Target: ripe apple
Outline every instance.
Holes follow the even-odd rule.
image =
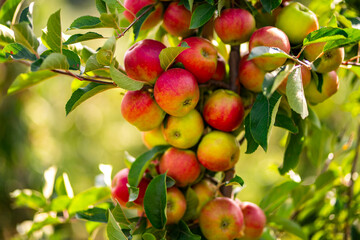
[[[158,41],[149,39],[146,39],[136,43],[126,51],[124,58],[124,62],[125,70],[128,76],[133,79],[145,82],[150,84],[154,84],[157,79],[163,71],[160,64],[159,55],[162,49],[167,48],[164,44]]]
[[[311,73],[309,69],[303,65],[300,66],[301,72],[301,77],[304,89],[308,86],[311,80]],[[286,87],[288,78],[287,76],[279,86],[277,90],[281,93],[284,94],[286,94]]]
[[[243,214],[245,228],[244,226],[243,236],[244,237],[240,239],[248,239],[246,240],[258,239],[261,237],[263,230],[266,224],[266,217],[263,211],[260,207],[253,203],[249,202],[242,202],[241,204],[240,202],[240,207]]]
[[[122,115],[128,122],[136,127],[141,131],[148,131],[153,129],[159,127],[165,117],[165,113],[159,106],[148,91],[142,90],[138,90],[136,91],[128,91],[123,98],[121,105],[121,111]]]
[[[196,80],[193,74],[186,70],[178,68],[174,68],[168,70],[162,74],[160,76],[156,82],[154,89],[154,96],[156,101],[162,109],[170,115],[179,117],[184,116],[192,110],[197,105],[199,98],[199,88]]]
[[[143,132],[141,133],[143,142],[148,149],[152,149],[154,147],[158,145],[168,145],[168,144],[164,137],[162,132],[161,127],[158,127],[154,129],[149,131]]]
[[[319,29],[319,25],[318,20],[315,14],[309,9],[300,3],[298,2],[293,2],[283,8],[277,17],[276,21],[275,26],[285,32],[288,37],[291,44],[297,45],[302,43],[304,38],[311,32]]]
[[[183,194],[178,188],[174,187],[167,189],[167,205],[166,210],[167,220],[167,224],[174,224],[180,221],[184,214],[185,214],[186,208],[186,200]]]
[[[255,20],[252,14],[244,9],[234,8],[230,8],[222,11],[220,16],[216,18],[214,24],[214,28],[217,34],[222,41],[227,44],[233,45],[237,45],[248,41],[251,35],[255,29]]]
[[[310,83],[306,89],[305,90],[305,96],[308,101],[312,104],[317,104],[322,102],[331,96],[336,93],[339,87],[339,82],[338,77],[335,70],[330,72],[322,74],[323,78],[322,91],[321,93],[318,91],[316,82],[312,79]]]
[[[200,142],[197,151],[197,156],[200,163],[206,168],[212,171],[225,171],[233,167],[239,159],[240,153],[239,143],[236,139],[232,134],[219,131],[212,131],[204,136]]]
[[[216,186],[205,179],[203,179],[203,180],[196,184],[192,186],[192,188],[196,194],[198,198],[198,205],[196,209],[196,218],[198,218],[202,209],[208,202],[214,198],[216,191]]]
[[[323,48],[326,43],[327,42],[324,42],[320,43],[315,43],[308,46],[304,49],[304,57],[308,60],[312,62],[314,61],[315,71],[316,71],[320,73],[324,73],[332,71],[338,69],[344,59],[344,48],[337,48],[329,50],[323,53],[324,54],[320,57],[319,57],[322,52]]]
[[[185,42],[191,47],[180,53],[176,60],[184,65],[185,69],[192,73],[195,76],[198,83],[204,83],[211,79],[216,71],[217,63],[217,52],[216,48],[212,45],[210,41],[206,39],[198,37],[192,37],[185,39],[181,42]]]
[[[282,50],[288,54],[290,53],[290,43],[288,38],[284,32],[277,28],[272,26],[268,26],[259,29],[254,32],[251,37],[249,43],[249,52],[254,48],[259,46],[274,47],[278,48]],[[253,58],[253,62],[260,68],[265,71],[271,71],[281,66],[286,62],[286,58],[263,57]]]
[[[211,240],[232,240],[236,238],[239,234],[243,227],[244,222],[243,215],[240,208],[236,202],[232,199],[223,197],[219,197],[212,200],[205,205],[201,211],[199,221],[200,228],[206,239]]]
[[[172,1],[165,11],[163,18],[163,26],[167,32],[175,36],[185,37],[189,35],[193,32],[191,29],[189,29],[191,17],[192,13],[183,6],[185,5],[179,5],[179,3],[177,2],[173,2]]]
[[[241,99],[239,95],[232,91],[223,89],[218,89],[209,96],[204,105],[203,111],[203,115],[206,122],[211,126],[219,130],[227,132],[233,131],[239,127],[243,119],[244,115],[244,107]]]
[[[180,187],[184,187],[194,182],[198,177],[201,171],[199,163],[194,152],[190,150],[182,150],[172,147],[167,150],[161,157],[159,167],[160,173],[164,173],[167,172],[167,175],[171,177],[176,181],[176,185]]]
[[[212,77],[213,80],[220,81],[224,80],[226,76],[226,63],[224,59],[221,55],[218,54],[217,63],[217,67],[215,72],[213,76]]]
[[[266,72],[258,67],[253,61],[254,60],[247,60],[248,56],[248,54],[241,59],[241,60],[239,64],[239,71],[238,76],[237,78],[240,83],[247,89],[254,92],[261,92],[262,90],[262,86],[265,76]]]
[[[165,122],[162,127],[163,134],[167,142],[173,146],[178,148],[185,149],[192,147],[197,144],[204,131],[204,124],[202,118],[200,114],[197,110],[193,109],[186,115],[182,117],[169,116]]]
[[[161,21],[163,9],[163,6],[160,2],[158,5],[156,0],[125,0],[124,2],[124,6],[126,10],[123,13],[125,17],[129,22],[133,22],[137,13],[143,8],[145,7],[145,6],[157,4],[155,6],[155,11],[152,12],[141,26],[141,30],[145,30],[150,29],[154,27]]]
[[[117,200],[121,206],[125,206],[129,199],[129,191],[127,186],[128,182],[128,179],[129,169],[126,168],[121,170],[114,176],[112,183],[111,190],[112,198]],[[133,202],[139,205],[142,205],[146,189],[150,181],[145,178],[142,178],[138,186],[139,190],[139,194],[137,199]]]

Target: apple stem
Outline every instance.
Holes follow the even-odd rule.
[[[230,75],[230,89],[235,92],[238,93],[239,93],[239,85],[237,82],[238,71],[240,59],[240,45],[233,45],[231,47],[229,59]]]

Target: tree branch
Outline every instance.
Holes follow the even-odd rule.
[[[88,81],[97,83],[113,85],[117,86],[116,85],[113,81],[106,81],[93,78],[88,77],[84,77],[80,75],[75,74],[69,71],[64,71],[55,69],[51,70],[51,71],[56,73],[73,77],[81,81]],[[97,76],[97,78],[108,80],[110,80],[106,77],[102,78],[103,77]]]

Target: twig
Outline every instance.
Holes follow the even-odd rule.
[[[347,62],[342,62],[342,65],[349,65],[356,66],[360,66],[360,63],[356,62],[349,62],[345,61]]]
[[[240,60],[240,45],[233,45],[235,46],[231,46],[231,49],[229,58],[230,76],[230,89],[237,93],[239,93],[239,84],[237,83],[238,69],[240,67],[238,67]]]
[[[222,81],[210,80],[209,81],[203,84],[200,84],[199,87],[202,88],[208,88],[212,86],[220,87],[221,88],[230,89],[230,88],[229,84],[226,83]]]
[[[114,82],[110,81],[105,81],[93,78],[84,77],[76,74],[74,74],[69,71],[65,71],[54,69],[50,71],[60,74],[70,76],[76,78],[81,81],[88,81],[92,82],[106,84],[113,85],[117,86],[116,85]],[[97,78],[101,78],[103,77],[99,77]],[[108,79],[106,78],[105,78],[106,80]]]

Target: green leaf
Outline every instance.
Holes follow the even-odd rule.
[[[118,16],[119,15],[115,14],[102,13],[100,17],[100,19],[104,27],[112,28],[117,29],[118,27]]]
[[[15,40],[14,33],[13,31],[5,26],[0,24],[0,46],[5,46],[5,45],[10,43],[14,43]]]
[[[172,65],[175,60],[177,56],[185,50],[189,48],[190,47],[169,47],[162,50],[161,51],[159,56],[160,60],[160,64],[162,68],[165,71]]]
[[[121,13],[126,10],[125,9],[120,3],[118,0],[103,0],[106,4],[108,7],[110,12],[113,13]]]
[[[140,31],[142,25],[148,17],[155,9],[154,5],[147,6],[143,7],[136,15],[137,19],[138,18],[146,11],[147,11],[141,18],[137,20],[137,22],[133,25],[134,41],[138,38]]]
[[[101,18],[90,16],[84,16],[77,18],[70,26],[68,29],[68,30],[77,29],[85,29],[96,28],[100,28],[104,27],[100,19]]]
[[[252,49],[248,57],[248,61],[249,60],[259,57],[266,57],[283,58],[287,58],[291,59],[292,57],[288,54],[279,48],[262,46],[259,46]]]
[[[51,201],[50,206],[50,211],[59,212],[63,212],[61,211],[67,210],[68,207],[71,201],[71,199],[66,195],[61,195],[63,196],[59,196]]]
[[[307,104],[305,97],[302,80],[301,77],[301,71],[300,67],[299,67],[289,74],[288,79],[286,87],[286,95],[290,106],[296,113],[300,114],[303,119],[307,117],[309,114]]]
[[[67,60],[66,56],[63,55],[59,53],[52,53],[47,57],[46,57],[40,67],[40,70],[51,69],[65,69],[65,70],[69,69],[69,64]]]
[[[116,221],[122,225],[128,226],[129,224],[130,226],[130,222],[127,218],[124,212],[119,203],[117,203],[115,207],[112,211],[112,213]]]
[[[114,36],[112,36],[107,40],[101,48],[96,55],[96,59],[99,64],[105,66],[109,66],[111,63],[113,59],[114,51],[115,53],[116,40]]]
[[[246,154],[250,154],[256,151],[259,145],[254,139],[251,132],[251,123],[250,114],[248,114],[245,119],[245,137],[247,141],[247,147]]]
[[[97,94],[109,89],[115,88],[115,85],[97,83],[91,82],[86,86],[82,88],[80,88],[73,92],[72,95],[66,104],[66,115],[67,115],[83,102],[88,99]]]
[[[96,7],[98,11],[100,14],[105,13],[107,13],[107,8],[105,2],[102,0],[96,0]]]
[[[142,235],[142,239],[145,240],[156,240],[156,238],[153,234],[149,233],[145,233]]]
[[[0,9],[0,24],[10,26],[12,20],[15,13],[17,7],[21,1],[22,0],[8,0],[4,2]]]
[[[62,36],[61,27],[60,10],[58,10],[58,11],[51,15],[48,20],[47,25],[47,33],[46,42],[50,48],[51,49],[55,52],[57,52],[61,53],[62,51]]]
[[[321,123],[319,118],[312,108],[308,107],[309,113],[309,115],[307,119],[311,122],[313,126],[318,127],[316,128],[321,129]]]
[[[255,142],[259,144],[266,152],[267,150],[268,142],[268,138],[270,130],[275,120],[276,114],[280,103],[281,95],[275,91],[269,100],[262,94],[258,94],[254,104],[250,113],[250,130]]]
[[[280,228],[280,229],[293,234],[298,237],[305,240],[308,239],[306,235],[303,231],[300,225],[294,221],[282,217],[276,216],[272,216],[269,220],[269,222],[272,222],[281,227]]]
[[[155,146],[155,147],[139,156],[132,165],[129,171],[128,178],[128,182],[130,186],[137,187],[140,182],[147,167],[151,160],[155,159],[158,155],[164,153],[169,147],[170,146],[158,145],[160,146]]]
[[[289,75],[294,69],[295,65],[294,63],[290,63],[282,66],[277,69],[276,70],[269,73],[266,73],[262,87],[263,89],[263,94],[268,98],[272,97],[271,96],[281,84],[285,78],[287,78]]]
[[[346,28],[348,29],[343,29],[347,34],[347,38],[345,39],[341,39],[334,41],[330,41],[326,43],[323,50],[324,52],[333,49],[343,47],[354,44],[358,43],[360,40],[360,30],[358,29]]]
[[[95,208],[91,208],[84,211],[77,212],[76,214],[76,218],[83,219],[90,221],[106,223],[108,222],[107,215],[107,209],[100,208],[94,207]]]
[[[73,195],[73,190],[67,174],[65,173],[64,173],[56,179],[55,184],[55,191],[58,196],[67,196],[70,198],[72,198],[74,194]]]
[[[86,62],[85,69],[85,73],[95,70],[100,69],[104,67],[104,65],[102,65],[99,63],[98,63],[97,59],[96,54],[94,54],[90,56]]]
[[[62,44],[67,45],[72,44],[85,41],[96,39],[103,38],[103,36],[102,35],[95,32],[88,32],[84,34],[75,34],[73,35],[65,42]]]
[[[35,53],[39,45],[39,43],[34,33],[30,27],[28,23],[23,22],[18,24],[13,25],[12,29],[13,29],[15,37],[16,42],[21,44],[23,45],[30,50]]]
[[[220,14],[222,9],[225,5],[225,0],[218,0],[218,5],[217,9],[219,14]]]
[[[38,83],[44,80],[48,79],[57,75],[57,73],[52,72],[48,70],[44,70],[44,71],[31,72],[20,74],[13,82],[8,90],[8,94],[12,94],[24,89],[25,89]]]
[[[186,204],[186,210],[184,215],[182,219],[185,221],[193,220],[197,218],[198,216],[197,209],[199,202],[198,196],[197,195],[195,191],[190,187],[188,187],[185,194]]]
[[[11,193],[11,197],[15,199],[15,203],[14,201],[16,207],[28,207],[37,210],[44,208],[46,205],[46,200],[42,193],[39,192],[34,190],[26,189],[20,190],[18,189]]]
[[[212,18],[216,9],[213,5],[206,3],[199,5],[194,11],[191,18],[190,25],[189,29],[194,29],[198,28],[202,26]]]
[[[337,179],[338,175],[335,171],[329,170],[321,174],[316,178],[315,185],[317,190],[319,190],[327,185],[331,184]]]
[[[271,11],[275,9],[279,6],[280,6],[280,5],[282,1],[280,0],[261,0],[261,5],[262,3],[263,8],[266,12],[271,13]]]
[[[109,239],[110,240],[127,240],[127,239],[125,235],[122,231],[120,226],[116,221],[110,210],[109,211],[109,217],[107,227],[107,235]]]
[[[27,7],[22,11],[20,15],[19,22],[24,22],[28,23],[31,28],[33,28],[33,10],[34,2],[31,2],[28,7]]]
[[[328,42],[341,39],[345,39],[348,37],[348,33],[344,30],[339,28],[328,27],[324,27],[320,29],[309,33],[303,41],[303,46],[306,46],[313,43],[324,42]]]
[[[298,133],[299,129],[298,128],[295,124],[293,120],[289,117],[286,115],[277,113],[275,121],[274,126],[280,127],[289,131],[294,134]]]
[[[112,79],[117,85],[119,87],[126,90],[132,91],[139,90],[143,87],[144,83],[134,80],[130,78],[126,75],[117,69],[112,65],[110,67],[110,74]]]
[[[185,222],[181,220],[177,225],[173,225],[169,227],[169,237],[170,239],[183,240],[201,240],[201,236],[193,234],[190,230],[188,226]]]
[[[59,218],[55,218],[51,216],[46,216],[48,217],[39,222],[34,222],[31,228],[27,234],[31,235],[31,233],[32,233],[43,228],[44,227],[50,225],[56,225],[61,223],[60,219]]]
[[[226,186],[244,186],[244,181],[240,176],[236,175],[235,174],[235,178],[234,176],[230,181],[226,182]]]
[[[34,61],[38,58],[26,48],[22,45],[18,43],[12,43],[7,45],[6,45],[3,51],[6,55],[10,55],[15,59],[28,59],[32,61]]]
[[[71,203],[69,207],[69,214],[72,215],[79,211],[86,210],[88,207],[97,203],[100,201],[110,198],[111,194],[110,188],[106,187],[93,187],[80,193],[73,198]]]
[[[63,55],[66,56],[69,65],[69,69],[72,70],[79,70],[80,68],[80,63],[81,65],[80,59],[78,55],[78,54],[73,51],[65,49],[63,49],[62,52]]]
[[[165,225],[167,220],[166,213],[167,200],[166,183],[166,174],[162,174],[155,177],[149,184],[145,193],[144,200],[144,209],[147,216],[150,222],[155,228],[159,229],[163,229]]]

